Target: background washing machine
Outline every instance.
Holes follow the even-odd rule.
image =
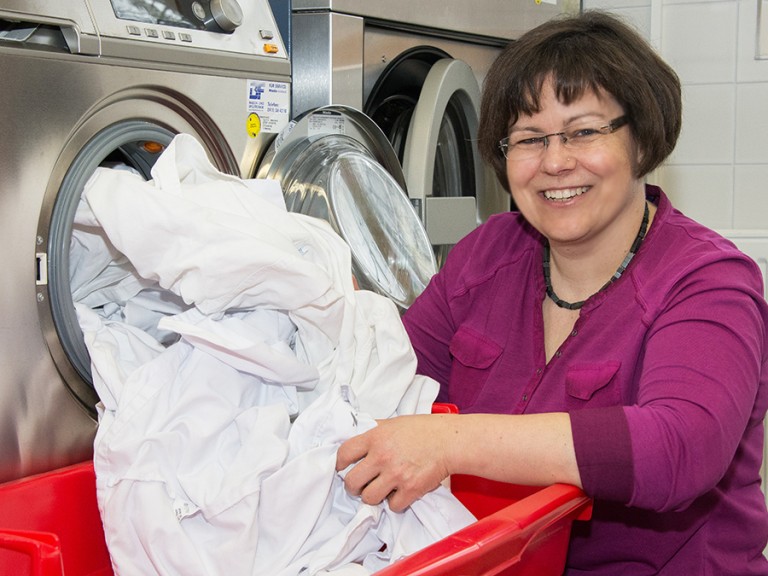
[[[251,166],[290,119],[290,65],[267,0],[198,0],[190,3],[171,0],[0,0],[0,108],[3,112],[4,137],[0,142],[0,232],[2,273],[0,308],[0,482],[90,458],[95,424],[96,395],[90,383],[90,364],[71,301],[69,252],[74,214],[83,187],[97,166],[110,163],[126,164],[147,177],[155,160],[176,133],[190,133],[204,145],[213,163],[223,172],[241,174],[241,166]]]
[[[293,69],[293,110],[295,114],[328,104],[343,104],[363,111],[378,124],[390,140],[403,167],[408,195],[423,221],[440,265],[450,246],[490,215],[510,209],[510,197],[498,184],[495,177],[479,157],[477,147],[480,87],[493,60],[507,43],[533,27],[561,13],[579,11],[578,0],[481,0],[474,2],[391,0],[379,3],[369,0],[293,0],[290,9],[289,49]],[[287,8],[285,0],[272,0],[276,13]]]

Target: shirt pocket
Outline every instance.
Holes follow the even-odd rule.
[[[448,391],[449,401],[457,405],[460,409],[467,409],[474,404],[488,379],[490,373],[501,354],[503,348],[493,340],[469,327],[461,326],[454,334],[449,345],[449,350],[453,359]]]
[[[621,394],[620,385],[615,377],[621,365],[620,361],[608,361],[601,363],[582,363],[569,366],[566,376],[566,391],[568,396],[567,401],[570,405],[577,407],[603,407],[621,405]]]

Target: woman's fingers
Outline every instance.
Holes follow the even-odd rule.
[[[347,470],[344,479],[346,490],[353,495],[359,496],[365,504],[376,505],[387,499],[392,511],[402,511],[423,495],[437,487],[448,472],[444,462],[444,443],[439,432],[440,423],[433,415],[419,416],[406,416],[380,421],[376,427],[343,443],[337,453],[336,470]]]
[[[368,451],[368,440],[365,433],[351,438],[343,443],[339,448],[337,452],[336,465],[336,470],[340,471],[345,469],[349,466],[365,457]]]

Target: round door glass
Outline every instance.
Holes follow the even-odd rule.
[[[362,284],[371,284],[373,289],[387,295],[402,307],[408,307],[423,290],[436,270],[433,253],[423,228],[405,193],[382,167],[369,157],[356,151],[348,151],[337,156],[329,170],[329,195],[335,218],[341,234],[349,244],[356,264],[362,277],[357,280]]]

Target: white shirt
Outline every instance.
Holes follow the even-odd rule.
[[[397,515],[385,505],[369,506],[344,491],[342,475],[335,471],[336,450],[342,441],[375,425],[375,420],[403,414],[429,413],[438,384],[415,374],[415,357],[394,304],[381,295],[353,289],[349,249],[326,222],[285,211],[278,182],[240,179],[217,172],[192,136],[179,135],[157,161],[150,182],[126,171],[98,169],[87,185],[76,218],[74,252],[87,246],[87,258],[76,254],[77,261],[96,263],[76,269],[72,292],[82,296],[76,306],[92,362],[94,384],[102,402],[94,455],[98,499],[114,569],[119,574],[234,575],[367,574],[466,526],[475,519],[442,486]]]

